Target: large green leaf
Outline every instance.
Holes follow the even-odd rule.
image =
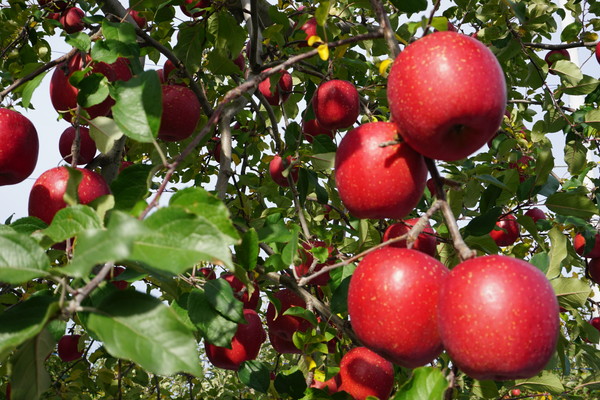
[[[539,375],[528,379],[518,380],[514,384],[523,391],[540,392],[549,392],[553,394],[559,394],[564,391],[564,387],[561,382],[558,374],[548,371],[541,371],[543,372]]]
[[[220,347],[230,347],[232,339],[237,330],[238,324],[227,319],[214,309],[203,290],[195,289],[190,292],[188,299],[188,313],[191,321],[198,329],[207,342]]]
[[[49,237],[55,242],[60,242],[73,237],[88,230],[100,229],[102,225],[100,219],[96,213],[91,207],[83,205],[77,205],[64,208],[58,211],[54,217],[50,226],[42,232]]]
[[[267,364],[263,362],[255,360],[251,360],[243,363],[238,372],[238,376],[241,382],[247,386],[256,390],[262,393],[267,393],[270,386],[270,370]]]
[[[146,71],[126,82],[119,82],[113,94],[116,102],[112,109],[113,117],[118,126],[125,135],[139,142],[152,142],[157,136],[161,118],[162,110],[162,91],[159,79],[156,71]]]
[[[558,277],[560,278],[550,280],[556,294],[560,305],[570,308],[578,308],[584,305],[592,291],[588,283],[578,278],[572,277],[569,278],[565,277]]]
[[[56,343],[54,339],[48,330],[44,329],[37,335],[22,346],[15,354],[12,361],[13,365],[12,369],[11,384],[11,400],[31,400],[38,399],[50,386],[51,381],[50,376],[46,370],[44,363],[47,357],[52,351]]]
[[[444,393],[449,384],[440,369],[429,367],[421,367],[413,370],[413,373],[411,377],[400,389],[395,395],[394,400],[411,400],[415,399],[426,400],[439,400],[443,399]]]
[[[577,192],[559,192],[548,197],[545,203],[545,206],[555,213],[567,216],[571,216],[589,219],[598,213],[598,208],[589,198],[582,194]]]
[[[204,288],[206,297],[212,308],[231,321],[238,323],[246,323],[243,313],[243,303],[239,300],[235,298],[231,285],[224,279],[214,279],[206,282]]]
[[[427,0],[391,0],[392,4],[401,11],[408,13],[413,13],[422,11],[426,10],[427,6]]]
[[[156,374],[170,375],[180,372],[185,372],[198,376],[202,371],[197,350],[197,345],[192,333],[180,319],[175,312],[156,298],[149,295],[134,291],[116,291],[105,298],[98,307],[98,312],[90,313],[88,319],[88,325],[100,339],[106,349],[112,356],[133,361],[142,367]]]
[[[50,267],[50,263],[45,253],[38,243],[28,236],[17,232],[10,228],[6,227],[6,229],[0,230],[0,281],[15,284],[19,284],[35,278],[47,276]]]
[[[89,133],[95,143],[97,148],[101,153],[106,154],[114,147],[114,143],[123,136],[123,133],[113,119],[104,116],[100,116],[89,121],[90,128]]]
[[[34,296],[29,299],[10,308],[0,315],[0,359],[8,352],[14,349],[21,344],[37,335],[52,316],[56,314],[59,308],[57,303],[54,298],[47,296]]]
[[[257,264],[258,257],[259,253],[259,248],[258,235],[255,229],[251,228],[243,235],[242,240],[240,244],[235,246],[236,254],[236,262],[241,265],[242,265],[244,269],[250,271],[254,270]]]
[[[131,210],[141,201],[148,197],[151,180],[150,174],[154,167],[152,165],[140,164],[136,164],[128,167],[121,171],[115,180],[111,184],[111,190],[115,198],[115,208],[122,210]]]

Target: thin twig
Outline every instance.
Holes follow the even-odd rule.
[[[384,9],[381,0],[371,0],[371,5],[376,15],[379,22],[380,26],[383,31],[386,42],[389,50],[391,54],[394,59],[399,55],[400,51],[399,45],[396,39],[395,33],[392,28],[388,15]]]

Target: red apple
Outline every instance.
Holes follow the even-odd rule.
[[[81,126],[79,127],[80,139],[80,149],[77,161],[77,165],[81,165],[88,164],[94,157],[97,150],[95,142],[90,136],[88,127]],[[59,141],[59,150],[61,155],[66,162],[70,163],[72,162],[71,149],[76,136],[76,128],[70,125],[61,135]]]
[[[69,174],[67,167],[61,166],[45,171],[34,183],[29,196],[29,215],[39,218],[48,224],[50,224],[55,214],[61,209],[66,207],[67,205],[63,198],[66,191]],[[80,204],[87,204],[99,197],[105,195],[110,194],[110,189],[102,176],[95,172],[90,170],[77,168],[83,176],[78,188],[78,195]]]
[[[254,310],[244,309],[244,317],[247,322],[246,324],[239,324],[231,343],[231,348],[216,346],[205,341],[205,348],[207,357],[212,364],[219,368],[233,370],[237,371],[244,361],[253,360],[257,357],[262,344],[266,339],[266,335],[259,316]]]
[[[221,142],[219,137],[217,136],[213,136],[210,141],[214,143],[211,153],[213,157],[217,163],[220,163],[221,159]]]
[[[549,67],[552,67],[555,62],[559,60],[570,60],[570,55],[567,49],[555,49],[557,50],[552,50],[547,53],[544,58],[545,62],[547,63]],[[548,72],[555,74],[553,70]]]
[[[119,173],[130,166],[134,165],[134,163],[129,161],[122,161],[119,168]]]
[[[236,66],[243,72],[245,69],[245,58],[243,54],[241,52],[233,61]]]
[[[516,389],[512,389],[511,391],[511,395],[514,396],[520,396],[521,394],[521,390],[517,388]]]
[[[170,77],[173,72],[177,70],[177,69],[175,65],[171,60],[167,59],[164,64],[163,67],[162,71],[163,77],[164,82],[169,82]]]
[[[589,262],[587,267],[587,271],[589,276],[591,280],[597,284],[600,284],[600,258],[592,258]]]
[[[83,353],[83,350],[79,350],[79,342],[81,335],[65,335],[58,341],[58,354],[61,360],[65,362],[68,362],[76,360],[82,357]]]
[[[269,340],[273,348],[277,353],[284,354],[300,354],[303,352],[295,346],[291,338],[287,339],[271,332],[268,333]]]
[[[429,178],[426,182],[426,186],[433,197],[434,196],[436,195],[436,186],[435,182],[433,178]]]
[[[392,120],[399,125],[402,136],[410,146],[426,157],[448,161],[463,159],[482,147],[496,132],[500,127],[506,107],[506,85],[502,69],[493,53],[482,43],[468,36],[455,32],[444,31],[432,33],[408,45],[394,61],[388,79],[387,94]]]
[[[312,143],[315,137],[319,135],[327,135],[333,139],[335,136],[335,132],[336,131],[324,128],[320,125],[316,119],[307,120],[303,121],[302,126],[302,131],[306,140],[310,143]]]
[[[335,160],[335,176],[337,188],[341,199],[346,208],[357,218],[387,218],[402,219],[413,210],[423,195],[427,174],[427,170],[423,157],[405,143],[381,147],[380,143],[397,140],[400,133],[396,124],[385,122],[366,123],[348,132],[340,143]]]
[[[172,142],[184,140],[192,135],[199,121],[201,109],[199,101],[193,91],[186,87],[178,85],[162,85],[162,111],[161,122],[158,134],[158,138],[164,141]]]
[[[295,270],[298,276],[301,277],[309,274],[309,270],[314,260],[313,254],[309,251],[311,248],[326,247],[330,258],[326,263],[317,263],[313,271],[314,272],[320,271],[325,265],[331,265],[335,263],[335,259],[331,258],[334,250],[333,246],[328,246],[325,242],[318,240],[314,240],[309,243],[302,242],[302,248],[299,252],[302,260],[300,264],[295,266]],[[311,280],[310,284],[321,286],[327,285],[330,277],[329,273],[327,272]]]
[[[271,177],[275,183],[282,187],[289,187],[288,177],[283,175],[283,171],[294,161],[290,156],[286,157],[286,161],[284,164],[282,157],[276,154],[269,164],[269,172]],[[298,179],[298,165],[294,165],[290,170],[289,174],[291,174],[292,180],[295,183]]]
[[[600,63],[600,46],[596,46],[595,49],[594,53],[595,53],[596,60]]]
[[[341,80],[330,80],[319,85],[312,99],[312,104],[316,119],[323,128],[332,130],[349,128],[354,124],[358,117],[360,109],[360,101],[358,92],[353,84],[347,81]]]
[[[203,9],[211,6],[211,0],[203,0],[199,1],[191,0],[184,0],[184,4],[180,5],[180,8],[183,13],[189,17],[197,18],[205,14],[206,11],[204,10],[197,11],[192,13],[191,10],[196,9]]]
[[[290,307],[301,307],[305,308],[306,304],[304,300],[294,292],[289,289],[282,289],[272,295],[281,302],[281,307],[278,312],[273,303],[269,303],[266,315],[266,322],[269,329],[269,334],[276,336],[286,342],[292,342],[293,333],[299,331],[303,332],[311,327],[310,322],[303,318],[291,315],[283,315]]]
[[[255,310],[257,308],[259,299],[259,292],[258,287],[254,284],[254,291],[250,297],[245,285],[236,277],[231,273],[224,273],[219,277],[227,281],[232,288],[234,292],[235,297],[243,303],[244,308],[249,309]]]
[[[498,246],[509,246],[515,243],[520,233],[520,225],[517,221],[515,215],[509,214],[500,218],[500,220],[496,223],[496,227],[489,234]]]
[[[207,280],[210,280],[217,279],[215,271],[211,268],[205,267],[201,268],[197,271]]]
[[[310,387],[320,389],[325,391],[331,395],[339,391],[339,388],[341,384],[341,379],[339,374],[336,375],[329,379],[323,382],[314,380]]]
[[[129,12],[130,15],[136,23],[137,24],[139,28],[144,29],[147,27],[147,20],[137,11],[133,9],[132,8]]]
[[[119,280],[118,281],[117,276],[121,275],[126,270],[125,267],[119,266],[115,266],[111,271],[105,278],[105,280],[109,281],[111,284],[119,290],[123,290],[127,289],[128,286],[129,288],[129,282],[123,280]]]
[[[583,256],[587,258],[600,258],[600,234],[596,234],[594,240],[595,240],[592,249],[586,252],[585,250],[586,244],[586,239],[581,233],[577,233],[574,239],[573,245],[575,250],[578,254]]]
[[[535,223],[540,220],[545,220],[547,219],[545,213],[540,209],[536,207],[530,209],[524,214],[532,218],[534,222]]]
[[[85,14],[83,10],[77,7],[71,7],[64,10],[59,20],[63,27],[66,32],[70,34],[84,30],[85,25],[83,21],[83,18]]]
[[[317,21],[314,17],[309,19],[299,28],[306,34],[306,38],[304,39],[308,40],[310,37],[318,35],[317,34]]]
[[[113,76],[107,75],[107,79],[112,82],[120,80],[121,81],[127,81],[131,79],[133,75],[130,66],[130,62],[128,58],[122,57],[118,57],[116,61],[111,64],[107,64],[113,72]],[[104,64],[103,62],[98,64]],[[113,80],[110,79],[113,78]]]
[[[39,148],[39,141],[36,129],[32,123],[28,118],[17,112],[6,108],[0,108],[0,186],[16,184],[24,180],[31,175],[37,163]]]
[[[292,90],[292,76],[286,71],[280,71],[274,75],[279,78],[277,85],[272,90],[270,78],[268,78],[259,83],[258,88],[259,92],[263,95],[271,106],[278,106],[287,100]],[[269,69],[264,70],[268,71]]]
[[[590,320],[590,324],[595,328],[600,331],[600,317],[595,317]]]
[[[351,279],[348,292],[348,310],[353,330],[364,345],[394,363],[411,369],[429,363],[441,353],[442,345],[438,330],[437,314],[438,302],[438,293],[448,273],[448,269],[436,259],[416,250],[386,246],[369,253],[358,265]]]
[[[444,347],[455,364],[470,377],[480,380],[503,380],[526,379],[536,375],[543,369],[554,353],[559,331],[559,310],[556,296],[550,283],[541,271],[523,260],[500,255],[491,255],[467,260],[452,269],[440,292],[438,312],[439,330]]]
[[[346,392],[352,396],[354,400],[364,400],[369,396],[374,396],[381,400],[385,400],[389,398],[394,384],[394,369],[391,363],[376,353],[365,347],[355,347],[345,354],[341,359],[339,372],[341,384],[338,390]]]
[[[416,240],[413,243],[413,249],[435,257],[437,241],[434,230],[428,222],[422,232],[418,235]],[[412,227],[419,221],[419,218],[413,218],[396,223],[389,226],[384,233],[382,242],[393,238],[401,236],[409,232]],[[405,248],[407,247],[406,239],[401,241],[390,244],[391,247]]]

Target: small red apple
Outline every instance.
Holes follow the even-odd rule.
[[[304,300],[294,292],[289,289],[282,289],[272,295],[281,302],[281,307],[278,312],[273,303],[269,303],[266,315],[266,322],[269,329],[269,334],[276,336],[286,342],[292,342],[293,333],[299,331],[303,332],[311,327],[310,322],[305,319],[291,315],[283,315],[285,311],[292,307],[301,307],[305,308],[306,304]]]
[[[573,245],[575,250],[578,254],[583,256],[587,258],[600,258],[600,234],[596,234],[594,240],[594,244],[591,250],[586,252],[585,250],[586,244],[586,239],[581,233],[577,233],[574,239]]]
[[[255,310],[257,308],[259,300],[259,292],[258,287],[254,284],[254,291],[250,297],[245,285],[236,277],[231,273],[224,273],[219,277],[227,281],[232,288],[234,292],[235,297],[242,302],[245,309],[251,309]]]
[[[437,241],[434,230],[428,222],[422,232],[418,235],[416,240],[414,241],[412,249],[413,249],[435,257]],[[419,217],[402,221],[391,225],[385,230],[382,241],[386,241],[393,238],[401,236],[409,232],[412,227],[419,221]],[[390,244],[391,247],[405,248],[407,247],[406,239],[401,241]]]
[[[207,357],[212,364],[219,368],[233,370],[237,371],[244,361],[253,360],[257,357],[262,344],[266,339],[266,334],[259,316],[254,310],[244,309],[243,313],[247,324],[239,324],[231,343],[231,348],[216,346],[205,341],[205,348]]]
[[[167,59],[164,64],[163,67],[162,71],[163,79],[164,82],[170,82],[171,76],[172,73],[177,70],[176,66],[175,65],[171,60]]]
[[[50,224],[55,214],[61,209],[67,206],[64,200],[64,195],[66,191],[69,174],[68,168],[63,166],[53,168],[44,172],[34,183],[29,196],[29,215],[39,218],[46,223]],[[99,197],[105,195],[110,194],[110,189],[103,177],[94,171],[78,168],[83,176],[78,188],[78,195],[80,204],[87,204]]]
[[[596,283],[596,284],[600,284],[600,258],[593,258],[589,261],[587,269],[588,274],[592,281]]]
[[[312,143],[315,137],[319,135],[327,135],[333,139],[335,136],[335,132],[336,131],[324,128],[320,125],[316,119],[312,119],[303,121],[302,126],[302,131],[306,140],[310,143]]]
[[[439,332],[445,348],[453,362],[467,375],[478,380],[503,380],[526,379],[536,375],[543,369],[554,353],[559,331],[559,308],[552,285],[540,270],[523,260],[501,255],[490,255],[467,260],[453,268],[445,281],[439,294],[438,312]]]
[[[0,108],[0,186],[16,184],[24,180],[31,175],[37,163],[39,150],[39,141],[36,129],[32,123],[28,118],[17,112],[6,108]]]
[[[441,262],[426,254],[415,250],[386,246],[370,253],[361,260],[351,279],[348,291],[348,310],[353,330],[364,345],[394,363],[410,369],[427,364],[441,353],[442,347],[437,318],[438,298],[437,294],[448,274],[448,270]]]
[[[271,92],[271,83],[270,78],[268,78],[259,83],[258,88],[259,92],[263,95],[271,106],[278,106],[288,99],[293,87],[292,77],[291,74],[286,71],[280,71],[274,75],[279,77],[278,83]],[[269,69],[264,70],[268,71]]]
[[[355,217],[376,219],[387,218],[402,219],[414,209],[423,195],[427,174],[427,170],[423,157],[404,142],[384,147],[380,147],[381,143],[397,140],[399,136],[397,124],[386,122],[374,122],[361,125],[347,133],[340,143],[335,160],[335,179],[340,198],[345,206]]]
[[[129,12],[130,16],[131,16],[138,26],[139,28],[144,29],[147,27],[147,21],[137,10],[131,9]]]
[[[198,99],[192,90],[186,87],[178,85],[162,85],[162,112],[161,121],[158,134],[158,138],[164,141],[172,142],[184,140],[191,136],[195,129],[200,119],[201,107]]]
[[[511,391],[511,395],[514,396],[520,396],[521,394],[521,390],[517,388],[516,389],[512,389]]]
[[[58,341],[58,354],[61,360],[65,362],[75,361],[83,356],[83,350],[79,350],[79,342],[81,335],[65,335]]]
[[[596,60],[600,63],[600,46],[596,46],[595,49],[594,53],[595,53]]]
[[[535,223],[540,220],[545,220],[547,219],[545,213],[540,209],[536,207],[530,209],[524,214],[532,218],[534,222]]]
[[[600,317],[595,317],[590,320],[590,324],[595,328],[600,331]]]
[[[447,161],[455,161],[465,158],[483,146],[494,135],[501,125],[506,106],[507,90],[503,71],[494,54],[484,44],[473,38],[456,32],[444,31],[427,35],[408,45],[395,60],[388,77],[387,96],[392,119],[399,126],[402,136],[411,147],[426,157]]]
[[[515,215],[509,214],[500,218],[500,220],[496,223],[496,227],[489,234],[498,246],[509,246],[515,243],[520,234],[520,225],[517,221]]]
[[[282,157],[276,154],[269,164],[269,172],[271,177],[275,183],[282,187],[289,187],[289,182],[287,177],[283,175],[283,171],[294,161],[291,156],[286,157],[286,161],[284,164]],[[289,173],[294,183],[298,180],[298,166],[296,163],[291,169]]]
[[[318,35],[317,34],[317,21],[315,17],[308,19],[300,28],[301,30],[305,32],[307,41],[310,37]]]
[[[557,50],[552,50],[547,53],[544,58],[545,62],[547,63],[549,67],[552,67],[555,62],[559,60],[570,60],[570,55],[567,49],[555,49]],[[549,71],[550,73],[555,74],[555,72],[553,71]]]
[[[203,0],[199,1],[193,0],[184,0],[184,4],[180,5],[180,8],[183,13],[189,17],[196,18],[204,15],[206,11],[204,10],[197,11],[192,13],[191,10],[196,9],[202,9],[210,7],[212,1],[208,0]]]
[[[376,353],[365,347],[355,347],[345,354],[340,361],[340,370],[339,374],[341,383],[339,387],[338,391],[344,391],[351,395],[354,400],[365,400],[368,396],[373,396],[383,400],[387,400],[390,396],[394,383],[394,369],[391,363]]]
[[[332,130],[349,128],[354,124],[358,117],[360,109],[360,103],[359,94],[354,85],[348,81],[340,80],[330,80],[319,85],[312,99],[312,104],[316,119],[323,128]]]
[[[331,258],[334,250],[333,246],[328,246],[325,242],[318,240],[314,240],[309,243],[302,242],[303,249],[299,250],[300,255],[302,260],[300,264],[295,266],[295,270],[298,276],[302,277],[309,274],[309,270],[314,260],[314,256],[309,250],[313,248],[324,247],[328,248],[329,260],[324,263],[317,263],[313,271],[314,272],[320,271],[325,265],[331,265],[335,263],[335,259]],[[321,286],[327,285],[330,277],[329,273],[327,272],[311,280],[310,284]]]
[[[70,34],[84,30],[85,25],[83,21],[83,18],[85,14],[83,10],[77,7],[72,7],[65,9],[62,14],[59,21],[63,26],[65,31]]]
[[[79,126],[80,140],[80,148],[77,160],[77,165],[81,165],[88,164],[94,157],[97,150],[95,142],[90,136],[88,127]],[[66,162],[71,163],[72,159],[71,154],[72,145],[76,136],[76,127],[71,126],[66,128],[61,135],[59,141],[59,151],[61,155]]]

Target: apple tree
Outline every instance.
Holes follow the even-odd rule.
[[[600,313],[597,292],[600,276],[598,144],[600,83],[596,78],[600,3],[571,1],[417,0],[365,1],[168,0],[106,1],[10,0],[0,4],[0,185],[21,189],[31,179],[27,215],[12,214],[0,227],[0,399],[227,399],[232,398],[379,399],[594,399],[600,395]],[[42,129],[29,120],[44,99],[53,105],[46,113],[63,124],[59,149],[38,148]],[[39,176],[32,176],[40,152],[56,152],[51,165]],[[59,43],[70,49],[62,54],[53,50]],[[50,92],[39,86],[47,78]]]

